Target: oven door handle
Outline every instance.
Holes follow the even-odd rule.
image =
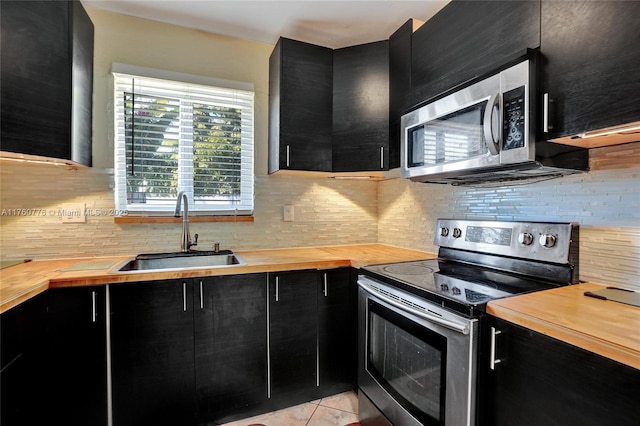
[[[445,327],[465,335],[469,335],[469,325],[456,322],[434,315],[429,314],[416,309],[397,301],[390,297],[380,293],[371,286],[362,280],[358,280],[358,284],[363,290],[385,302],[408,313],[416,316],[425,320]]]

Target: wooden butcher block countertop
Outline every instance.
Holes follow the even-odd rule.
[[[15,264],[0,270],[0,313],[9,309],[50,288],[98,285],[117,283],[222,275],[226,275],[308,269],[325,269],[349,266],[359,267],[368,265],[435,258],[436,254],[379,244],[362,245],[245,251],[235,252],[245,264],[211,268],[146,272],[142,271],[122,272],[112,272],[135,256],[121,256],[48,260],[39,260]]]
[[[617,361],[640,369],[640,308],[608,300],[602,300],[584,296],[585,291],[597,291],[606,287],[591,283],[584,283],[492,301],[487,305],[487,312],[492,315]]]

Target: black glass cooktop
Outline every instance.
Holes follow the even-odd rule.
[[[437,259],[416,261],[368,266],[362,269],[393,280],[398,281],[407,287],[416,289],[418,295],[422,291],[461,303],[467,306],[476,306],[484,305],[491,300],[534,291],[557,287],[558,284],[550,283],[530,277],[449,260]]]

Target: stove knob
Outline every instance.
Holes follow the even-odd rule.
[[[453,233],[453,237],[455,238],[459,238],[462,234],[462,232],[460,228],[454,228]]]
[[[440,231],[440,235],[443,237],[447,237],[449,233],[449,229],[445,227],[442,227]]]
[[[547,248],[551,248],[555,246],[557,241],[557,237],[555,235],[549,234],[544,234],[540,236],[539,240],[539,244]]]
[[[523,245],[527,246],[532,244],[534,240],[534,236],[531,233],[527,232],[523,232],[525,233],[520,233],[518,236],[518,242]]]
[[[445,283],[441,284],[440,285],[440,289],[445,292],[447,292],[449,289],[448,285]]]
[[[453,287],[452,290],[452,294],[455,295],[459,295],[461,294],[461,290],[459,288],[455,287]]]

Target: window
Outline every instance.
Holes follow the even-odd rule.
[[[253,210],[254,177],[253,172],[253,113],[254,93],[252,84],[228,81],[113,63],[114,87],[115,154],[115,200],[117,209],[148,214],[173,214],[178,193],[183,190],[188,196],[190,211],[203,214],[251,214]]]

